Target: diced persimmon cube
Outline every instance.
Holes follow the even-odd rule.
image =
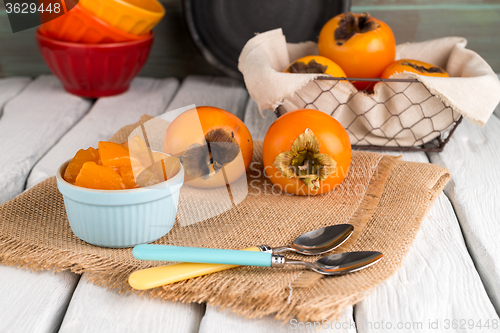
[[[153,167],[156,174],[159,179],[163,180],[167,180],[175,176],[180,170],[180,161],[178,157],[172,156],[159,152],[153,152],[153,157],[155,162]]]
[[[128,149],[133,151],[144,152],[148,150],[150,148],[148,148],[146,143],[142,137],[138,135],[136,135],[128,139],[127,143],[128,147]]]
[[[136,174],[140,174],[142,170],[150,166],[153,162],[151,156],[151,151],[150,151],[142,137],[137,135],[132,137],[128,141],[128,146],[131,160],[131,164],[132,168]]]
[[[118,168],[124,166],[131,166],[130,158],[128,149],[121,145],[116,143],[110,142],[100,141],[98,145],[99,145],[99,153],[101,160],[103,166],[110,167],[116,167]]]
[[[150,168],[144,169],[138,176],[136,180],[137,185],[141,187],[144,187],[153,185],[157,184],[161,182],[156,175],[151,169],[151,166]]]
[[[99,153],[99,149],[96,149],[96,151],[98,154],[97,160],[96,163],[97,165],[101,165],[102,167],[102,163],[101,158]]]
[[[90,161],[97,162],[99,158],[98,150],[91,147],[85,150],[81,148],[75,155],[66,168],[63,177],[68,183],[74,184],[77,177],[84,163]]]
[[[180,170],[180,162],[178,158],[161,153],[153,152],[152,154],[156,162],[143,170],[138,176],[136,180],[137,185],[141,187],[150,186],[167,180],[171,178],[177,174]]]
[[[119,173],[123,180],[127,188],[131,189],[132,188],[136,188],[138,187],[136,183],[133,171],[131,167],[124,166],[119,168]]]
[[[125,184],[121,176],[112,168],[104,166],[100,166],[93,162],[85,162],[82,167],[75,181],[75,185],[87,188],[95,189],[108,190],[120,190],[126,188]]]

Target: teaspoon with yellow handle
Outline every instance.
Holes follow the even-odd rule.
[[[129,277],[129,283],[134,289],[143,290],[149,289],[176,282],[240,266],[238,265],[195,263],[180,263],[170,265],[151,268],[137,271],[132,273]],[[354,229],[353,225],[347,224],[341,224],[321,228],[308,232],[297,237],[291,245],[282,247],[272,248],[266,245],[244,249],[244,251],[257,252],[281,253],[287,251],[292,251],[307,255],[316,255],[328,252],[336,248],[345,242],[351,235]]]

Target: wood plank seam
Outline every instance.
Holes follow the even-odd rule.
[[[153,299],[148,297],[142,298],[136,295],[118,295],[115,291],[93,285],[87,279],[82,279],[79,283],[71,301],[61,326],[60,332],[70,332],[79,327],[83,329],[95,331],[118,331],[128,325],[128,331],[140,331],[139,327],[154,332],[169,330],[177,332],[184,331],[188,332],[198,331],[201,319],[205,312],[205,306],[197,304],[188,304],[169,302],[158,299]],[[180,89],[190,88],[184,86],[184,81],[180,88],[178,84],[172,92],[171,96],[161,109],[147,110],[150,115],[157,116],[164,112],[178,96],[185,101],[187,96],[179,96]],[[144,107],[135,107],[133,112],[129,104],[127,111],[127,123],[133,122],[137,120],[129,121],[130,113],[135,112],[139,117],[139,112],[144,112]],[[99,310],[107,314],[105,315],[95,312],[92,305],[84,304],[92,301],[100,304]],[[99,103],[99,108],[109,108],[112,106]],[[89,316],[95,323],[84,322]],[[113,326],[110,326],[115,320],[121,322]],[[115,109],[122,109],[115,101]],[[131,320],[139,316],[142,320]],[[125,125],[122,121],[118,127]],[[148,89],[152,95],[152,89]],[[110,322],[109,318],[114,318]]]
[[[76,289],[82,277],[82,275],[80,274],[73,274],[76,275],[74,287],[67,293],[72,295],[71,296],[70,298],[69,296],[65,305],[65,309],[63,313],[61,315],[60,320],[58,320],[56,326],[54,330],[54,332],[59,332],[60,329],[64,318],[65,317],[68,310],[68,307],[71,302],[72,299]]]
[[[17,88],[15,83],[11,83],[9,82],[9,87],[10,89],[14,88],[14,93],[8,92],[7,93],[8,97],[2,98],[2,93],[0,93],[0,120],[2,119],[4,108],[6,104],[20,94],[28,87],[30,82],[32,81],[31,78],[25,77],[11,77],[11,78],[0,80],[3,83],[7,81],[20,81],[17,83],[22,86]],[[1,65],[0,67],[0,78],[1,76]]]
[[[4,178],[0,185],[0,202],[4,202],[12,198],[24,190],[27,177],[33,167],[41,157],[60,137],[67,128],[73,126],[90,109],[90,101],[68,94],[62,90],[59,81],[52,76],[41,76],[30,82],[24,90],[4,106],[4,113],[0,122],[0,137],[4,145],[0,147],[4,159],[0,161],[0,165]]]
[[[499,217],[497,186],[499,181],[498,162],[499,157],[496,137],[500,126],[500,118],[494,113],[483,129],[467,122],[460,126],[448,145],[441,154],[428,153],[428,157],[436,164],[449,168],[452,172],[452,179],[443,191],[452,205],[464,238],[467,250],[489,298],[495,307],[497,312],[500,313],[500,293],[498,289],[500,285],[500,262],[498,258],[498,246],[494,236],[500,229],[496,223]]]

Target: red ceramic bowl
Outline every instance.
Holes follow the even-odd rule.
[[[101,44],[84,44],[59,41],[46,36],[37,31],[36,36],[37,42],[43,58],[54,75],[60,79],[65,89],[69,92],[79,96],[93,98],[115,95],[127,91],[131,81],[139,72],[147,60],[153,41],[153,32],[148,38],[129,42]]]
[[[79,3],[65,14],[52,20],[51,19],[54,14],[46,11],[40,15],[43,23],[40,27],[39,31],[44,35],[61,41],[85,43],[107,43],[122,42],[143,39],[149,36],[137,36],[122,31],[106,23],[98,18],[92,13],[84,8]]]

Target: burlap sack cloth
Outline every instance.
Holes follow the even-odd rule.
[[[424,76],[406,72],[391,77],[396,79],[415,79],[419,81],[414,83],[405,82],[377,83],[372,94],[358,93],[357,89],[347,81],[313,80],[322,74],[298,74],[282,73],[292,61],[305,56],[318,54],[317,44],[312,42],[294,44],[288,43],[281,29],[275,29],[258,35],[248,41],[240,54],[238,66],[243,75],[248,92],[257,103],[260,109],[274,110],[279,107],[280,113],[302,108],[312,108],[328,113],[338,120],[348,131],[352,144],[363,145],[394,146],[418,146],[430,141],[449,129],[461,115],[478,125],[483,126],[495,109],[500,100],[500,81],[489,65],[475,52],[465,48],[467,41],[460,37],[449,37],[416,43],[408,43],[397,45],[396,59],[413,59],[427,62],[445,69],[450,74],[450,78]]]
[[[257,168],[248,172],[248,180],[253,182],[247,198],[235,208],[211,219],[182,228],[177,223],[169,234],[155,243],[162,244],[182,245],[237,249],[263,244],[274,246],[287,245],[300,234],[324,226],[349,222],[355,225],[355,233],[341,251],[374,250],[383,252],[384,258],[374,266],[345,276],[327,277],[296,267],[282,268],[241,267],[157,288],[151,292],[151,297],[187,302],[207,302],[249,317],[257,317],[272,314],[278,319],[284,320],[296,317],[302,320],[318,320],[337,317],[348,306],[356,303],[399,268],[415,237],[424,216],[450,177],[448,170],[436,165],[404,162],[395,157],[365,152],[354,152],[350,172],[340,188],[327,194],[310,198],[280,194]],[[77,273],[85,273],[90,282],[125,292],[131,290],[126,280],[132,271],[163,264],[136,260],[131,256],[131,249],[108,249],[90,245],[79,239],[72,233],[66,217],[62,197],[56,187],[56,180],[52,177],[0,207],[0,260],[2,264],[27,267],[36,270],[70,270]],[[139,123],[122,129],[111,139],[116,142],[123,142]],[[254,161],[261,164],[262,142],[255,142]],[[318,258],[287,254],[290,258],[294,257],[312,261]]]

